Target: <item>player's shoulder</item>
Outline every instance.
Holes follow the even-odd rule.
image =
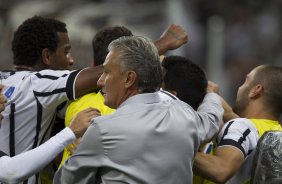
[[[85,109],[89,107],[91,107],[97,103],[96,99],[95,101],[96,93],[94,92],[92,93],[91,93],[84,95],[80,97],[75,100],[70,101],[70,103],[69,103],[67,108],[67,112],[69,111],[73,113],[72,111],[79,111]]]
[[[11,81],[20,80],[24,78],[24,77],[32,74],[32,72],[30,71],[2,71],[1,70],[0,75],[1,80]]]
[[[233,119],[228,121],[226,124],[230,126],[232,123],[233,125],[234,126],[245,126],[249,127],[249,126],[253,127],[254,126],[250,120],[246,118],[235,118]]]
[[[47,69],[39,71],[31,73],[39,78],[45,78],[56,77],[60,77],[65,76],[71,73],[71,71],[67,70],[54,70]]]
[[[252,132],[257,132],[255,125],[248,119],[246,118],[237,118],[233,119],[224,124],[224,126],[222,130],[222,131],[233,130],[241,132],[243,132],[247,130],[251,131]]]

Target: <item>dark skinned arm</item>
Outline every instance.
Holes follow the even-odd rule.
[[[87,68],[82,70],[77,76],[76,80],[75,81],[75,98],[77,98],[83,95],[94,91],[99,89],[99,86],[97,86],[97,82],[103,72],[103,67],[101,64],[100,66],[92,67]]]
[[[166,52],[170,50],[173,50],[178,48],[184,44],[188,42],[188,35],[183,28],[184,27],[178,26],[180,25],[171,24],[162,34],[159,39],[155,40],[155,42],[154,43],[158,50],[159,55],[163,55]]]

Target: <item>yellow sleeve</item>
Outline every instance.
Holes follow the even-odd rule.
[[[100,91],[97,93],[93,93],[87,94],[81,97],[74,101],[70,102],[67,108],[65,118],[65,126],[68,126],[73,118],[75,117],[77,113],[87,108],[92,107],[98,109],[101,113],[101,115],[111,114],[111,113],[115,111],[115,110],[108,107],[109,106],[104,105],[104,98]],[[66,147],[64,150],[64,151],[62,160],[60,166],[61,167],[63,163],[71,154],[71,151],[70,153]],[[71,144],[70,144],[67,146],[72,148],[70,149],[73,149],[73,145]]]

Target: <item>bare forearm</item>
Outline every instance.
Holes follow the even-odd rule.
[[[165,54],[168,50],[165,45],[163,45],[161,40],[159,39],[157,40],[155,40],[154,43],[158,51],[158,54],[161,55]]]
[[[91,67],[85,69],[81,71],[78,75],[76,80],[75,81],[75,96],[76,98],[88,93],[96,90],[99,89],[99,86],[97,86],[97,82],[103,72],[103,69],[102,64],[101,66]]]
[[[233,119],[238,118],[240,117],[232,111],[233,112],[224,112],[223,118],[223,122],[225,123]]]
[[[198,152],[195,157],[194,159],[193,172],[194,172],[198,175],[204,178],[214,182],[220,183],[220,178],[218,178],[222,173],[221,174],[223,166],[220,166],[220,163],[216,157],[204,153]]]
[[[239,118],[239,117],[233,110],[229,104],[222,98],[221,101],[222,101],[222,105],[224,109],[223,119],[224,123],[225,123],[232,119]]]
[[[236,148],[232,146],[222,146],[224,147],[219,147],[215,149],[214,155],[208,154],[206,154],[198,152],[195,157],[193,169],[194,169],[194,172],[203,177],[217,183],[224,183],[228,181],[239,169],[243,163],[244,161],[244,156],[241,151]]]

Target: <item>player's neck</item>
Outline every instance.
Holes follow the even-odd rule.
[[[23,65],[15,65],[14,67],[16,71],[32,71],[35,70],[31,67],[30,67]]]
[[[40,71],[46,69],[47,69],[50,67],[46,65],[41,63],[38,63],[32,66],[20,65],[16,65],[14,66],[16,71]]]
[[[255,104],[257,105],[253,105],[253,107],[247,107],[245,113],[245,117],[249,119],[264,119],[275,120],[275,121],[279,119],[271,112],[270,112],[269,108],[267,108],[262,104]]]

